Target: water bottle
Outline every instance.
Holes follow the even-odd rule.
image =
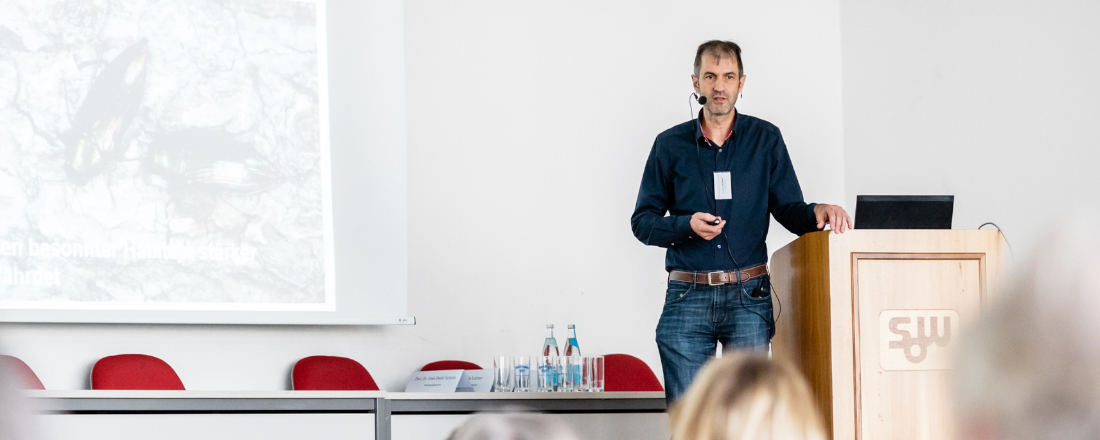
[[[546,324],[546,335],[542,351],[542,356],[560,356],[556,340],[553,334],[554,324]],[[553,369],[547,368],[553,371],[540,371],[540,374],[545,374],[549,375],[550,390],[556,391],[560,382],[558,376],[558,367],[551,368]]]
[[[565,357],[578,357],[582,356],[576,336],[574,323],[567,326],[567,345],[565,349]],[[568,380],[575,390],[579,389],[579,385],[581,382],[581,364],[571,364],[564,373],[568,376]]]
[[[569,357],[574,356],[582,356],[581,352],[579,348],[575,331],[575,325],[569,324],[567,327],[568,331],[568,335],[567,346],[565,350],[565,356]]]
[[[553,336],[553,332],[554,324],[547,324],[546,327],[547,328],[544,343],[542,350],[542,356],[559,356],[559,352],[557,343],[555,337]]]

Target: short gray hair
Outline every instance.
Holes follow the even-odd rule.
[[[522,413],[518,414],[483,414],[475,415],[451,433],[447,440],[578,440],[575,434],[566,426],[551,415],[541,414]]]
[[[725,58],[736,59],[737,63],[739,76],[744,76],[744,70],[741,55],[741,49],[739,45],[731,41],[712,40],[701,44],[698,48],[694,63],[694,76],[699,77],[703,57],[709,55],[718,60]]]
[[[1063,228],[1045,241],[1047,248],[1028,264],[1019,267],[1028,268],[993,304],[980,321],[964,337],[955,378],[956,406],[964,429],[976,422],[984,424],[1003,439],[1052,439],[1067,440],[1100,438],[1100,317],[1100,238],[1090,225],[1080,224],[1070,228]]]
[[[28,440],[36,437],[32,432],[32,421],[37,421],[37,418],[33,418],[27,407],[30,403],[22,396],[23,388],[18,372],[11,369],[7,362],[0,360],[0,440]]]

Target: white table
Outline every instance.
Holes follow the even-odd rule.
[[[664,392],[606,392],[602,393],[388,393],[386,400],[391,417],[392,439],[411,440],[438,440],[446,438],[448,434],[477,412],[495,412],[520,410],[540,413],[547,417],[553,417],[567,424],[584,440],[640,439],[666,440],[670,437]]]
[[[660,392],[632,393],[404,393],[341,391],[135,391],[77,390],[73,391],[28,391],[35,408],[42,414],[39,425],[45,439],[135,440],[153,438],[174,440],[255,438],[299,440],[303,438],[402,440],[441,439],[474,413],[516,410],[537,412],[563,420],[587,440],[609,438],[668,439],[664,394]]]
[[[385,392],[283,391],[133,391],[79,390],[75,391],[28,391],[34,406],[42,415],[38,420],[38,427],[45,440],[83,439],[100,440],[151,439],[181,440],[212,439],[238,440],[243,438],[296,439],[320,438],[342,440],[389,439],[388,426],[378,424],[378,401],[385,397]]]

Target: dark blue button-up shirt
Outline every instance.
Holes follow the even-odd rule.
[[[643,243],[667,248],[665,270],[702,271],[725,271],[750,267],[767,262],[768,255],[765,241],[769,227],[769,213],[788,230],[798,235],[818,230],[812,204],[806,204],[779,129],[770,123],[754,117],[738,113],[735,117],[732,135],[719,147],[705,138],[696,118],[658,134],[644,170],[635,210],[631,219],[632,232]],[[697,212],[712,213],[727,221],[722,234],[709,241],[699,238],[690,227],[690,217]],[[714,200],[714,172],[731,172],[732,200]]]

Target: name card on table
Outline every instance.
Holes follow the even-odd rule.
[[[493,383],[492,371],[482,370],[439,370],[437,371],[423,371],[414,373],[407,384],[405,392],[489,392]]]
[[[456,388],[456,392],[491,392],[493,385],[493,375],[491,370],[464,370],[462,377]]]

